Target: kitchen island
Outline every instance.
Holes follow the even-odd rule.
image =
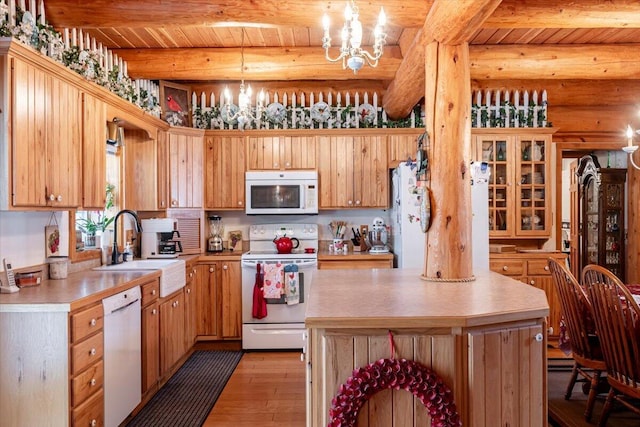
[[[322,270],[315,274],[306,314],[306,325],[309,330],[309,345],[307,353],[310,398],[308,404],[309,425],[316,427],[328,425],[331,400],[355,369],[384,358],[392,358],[413,360],[435,371],[451,389],[463,424],[476,427],[498,425],[539,426],[546,424],[546,317],[550,311],[544,291],[493,272],[480,273],[471,282],[436,282],[421,280],[421,270],[375,269],[370,271]],[[365,425],[427,425],[428,413],[422,404],[407,391],[385,389],[374,394],[360,411],[358,421]],[[395,352],[393,356],[389,331],[392,335]]]

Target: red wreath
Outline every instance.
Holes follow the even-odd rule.
[[[456,427],[462,425],[453,397],[452,392],[438,375],[430,369],[414,361],[390,358],[392,359],[381,359],[362,368],[355,369],[346,382],[340,386],[338,394],[332,399],[332,406],[329,412],[330,419],[328,427],[340,427],[355,426],[359,410],[365,402],[378,392],[385,389],[403,389],[409,391],[418,398],[427,409],[432,421],[432,427]],[[389,332],[392,348],[392,356],[394,347],[392,336]]]

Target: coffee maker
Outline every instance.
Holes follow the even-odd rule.
[[[157,218],[142,220],[141,258],[145,259],[162,258],[176,258],[182,250],[181,242],[176,239],[180,237],[179,232],[174,229],[174,220],[170,218]]]

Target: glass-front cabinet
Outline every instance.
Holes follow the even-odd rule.
[[[487,162],[492,170],[489,185],[489,229],[491,238],[548,238],[551,233],[551,197],[547,198],[550,182],[548,178],[551,172],[549,158],[552,129],[524,129],[519,133],[513,129],[479,129],[472,132],[475,158]]]
[[[626,169],[608,168],[601,168],[596,157],[591,154],[580,159],[577,171],[579,185],[578,189],[580,204],[580,223],[579,228],[580,242],[579,247],[580,253],[578,258],[580,262],[579,271],[588,264],[595,264],[603,266],[611,271],[624,282],[625,278],[625,245],[624,222]]]

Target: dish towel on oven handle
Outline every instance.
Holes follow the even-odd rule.
[[[254,286],[253,296],[252,315],[253,318],[261,319],[267,317],[267,309],[266,302],[263,296],[263,275],[261,272],[261,264],[257,262],[256,270],[257,268],[256,276],[256,280]]]
[[[284,293],[284,286],[283,277],[284,275],[282,263],[278,262],[274,264],[264,264],[263,267],[264,274],[263,293],[264,298],[271,299],[279,299]]]
[[[299,303],[300,298],[299,279],[298,266],[294,264],[289,264],[284,267],[285,295],[286,300],[288,305],[294,305]]]

